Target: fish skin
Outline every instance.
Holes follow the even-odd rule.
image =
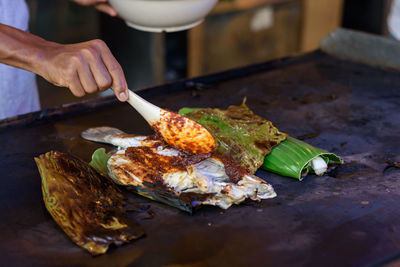
[[[139,187],[151,191],[155,191],[150,185],[156,184],[165,190],[173,193],[178,199],[183,194],[191,193],[209,196],[189,204],[197,206],[201,204],[208,205],[214,205],[224,209],[228,208],[233,204],[239,204],[247,198],[257,201],[263,199],[274,198],[276,194],[272,186],[262,179],[249,173],[243,176],[243,178],[236,184],[232,182],[226,173],[224,163],[219,159],[212,156],[204,160],[194,164],[190,164],[186,166],[186,170],[179,170],[172,167],[163,173],[161,179],[155,180],[155,176],[148,163],[136,161],[126,156],[125,152],[128,147],[151,147],[152,151],[150,157],[156,157],[156,161],[167,161],[178,156],[180,152],[156,140],[148,140],[147,137],[129,135],[117,129],[109,127],[100,127],[86,130],[82,133],[82,137],[88,140],[99,142],[108,143],[119,147],[118,152],[112,155],[107,164],[109,175],[116,183],[134,188]]]
[[[135,147],[143,145],[141,142],[147,137],[143,136],[135,136],[129,135],[119,129],[105,126],[102,127],[90,128],[81,133],[81,137],[87,140],[97,142],[109,144],[122,148]]]

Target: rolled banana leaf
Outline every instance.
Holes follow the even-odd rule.
[[[314,170],[311,165],[311,161],[319,156],[328,164],[339,164],[344,162],[336,155],[327,151],[320,149],[292,137],[288,137],[287,139],[272,149],[271,153],[266,156],[261,167],[262,169],[286,176],[302,180],[305,175],[310,172],[314,174]]]

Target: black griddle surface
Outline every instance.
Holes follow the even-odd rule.
[[[184,106],[225,108],[231,104],[239,104],[247,96],[247,105],[258,114],[272,121],[282,131],[296,137],[309,137],[305,141],[344,157],[345,164],[321,177],[309,175],[302,182],[258,170],[257,175],[264,178],[274,186],[279,197],[259,203],[235,206],[225,211],[215,207],[203,207],[192,216],[173,208],[127,193],[129,200],[151,208],[156,217],[150,219],[137,212],[128,213],[145,228],[147,236],[122,247],[111,249],[105,256],[93,257],[73,243],[59,228],[45,209],[42,199],[40,175],[32,158],[51,150],[68,151],[89,162],[92,151],[103,145],[83,140],[78,134],[87,128],[106,125],[119,128],[129,133],[150,134],[151,130],[143,119],[130,106],[109,100],[97,100],[96,104],[84,104],[54,112],[42,112],[23,117],[13,123],[5,122],[0,130],[0,237],[0,265],[91,266],[286,266],[344,266],[376,265],[394,258],[400,253],[400,169],[386,168],[389,161],[400,161],[400,73],[335,59],[317,51],[303,56],[275,61],[195,79],[195,83],[203,83],[198,86],[182,81],[142,91],[142,96],[157,105],[174,111]]]

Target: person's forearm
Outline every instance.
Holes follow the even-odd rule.
[[[105,43],[100,40],[95,40],[74,44],[61,44],[47,41],[39,37],[2,24],[0,24],[0,62],[9,65],[27,70],[36,73],[57,86],[69,88],[74,95],[78,96],[82,96],[86,93],[92,93],[105,90],[112,87],[118,98],[122,101],[127,100],[127,86],[125,77],[121,67]]]
[[[0,23],[0,62],[9,65],[20,68],[39,74],[40,70],[38,64],[43,53],[42,54],[43,48],[55,45],[54,43],[45,40],[37,36],[31,34],[9,26]]]

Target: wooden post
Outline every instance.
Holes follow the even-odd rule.
[[[302,7],[303,12],[302,19],[302,27],[300,48],[301,52],[305,52],[313,50],[318,48],[320,41],[332,31],[337,28],[341,26],[344,0],[303,0]]]
[[[188,77],[193,77],[201,75],[203,72],[203,67],[202,69],[203,63],[204,47],[204,23],[203,23],[196,27],[191,29],[188,33]]]
[[[165,55],[164,51],[165,43],[164,38],[165,40],[165,34],[163,33],[152,33],[151,36],[151,54],[153,73],[153,78],[156,84],[161,84],[165,82],[164,76],[165,74]]]
[[[234,0],[230,1],[220,1],[211,13],[210,16],[221,14],[228,12],[246,10],[268,4],[288,3],[294,1],[301,1],[302,5],[302,21],[300,37],[299,52],[305,52],[314,50],[318,48],[320,41],[332,31],[341,26],[342,22],[342,16],[344,0]],[[204,33],[207,29],[204,23],[188,31],[188,77],[193,77],[203,74],[203,69],[204,61],[207,60],[204,56],[204,45],[213,45],[204,43]]]

